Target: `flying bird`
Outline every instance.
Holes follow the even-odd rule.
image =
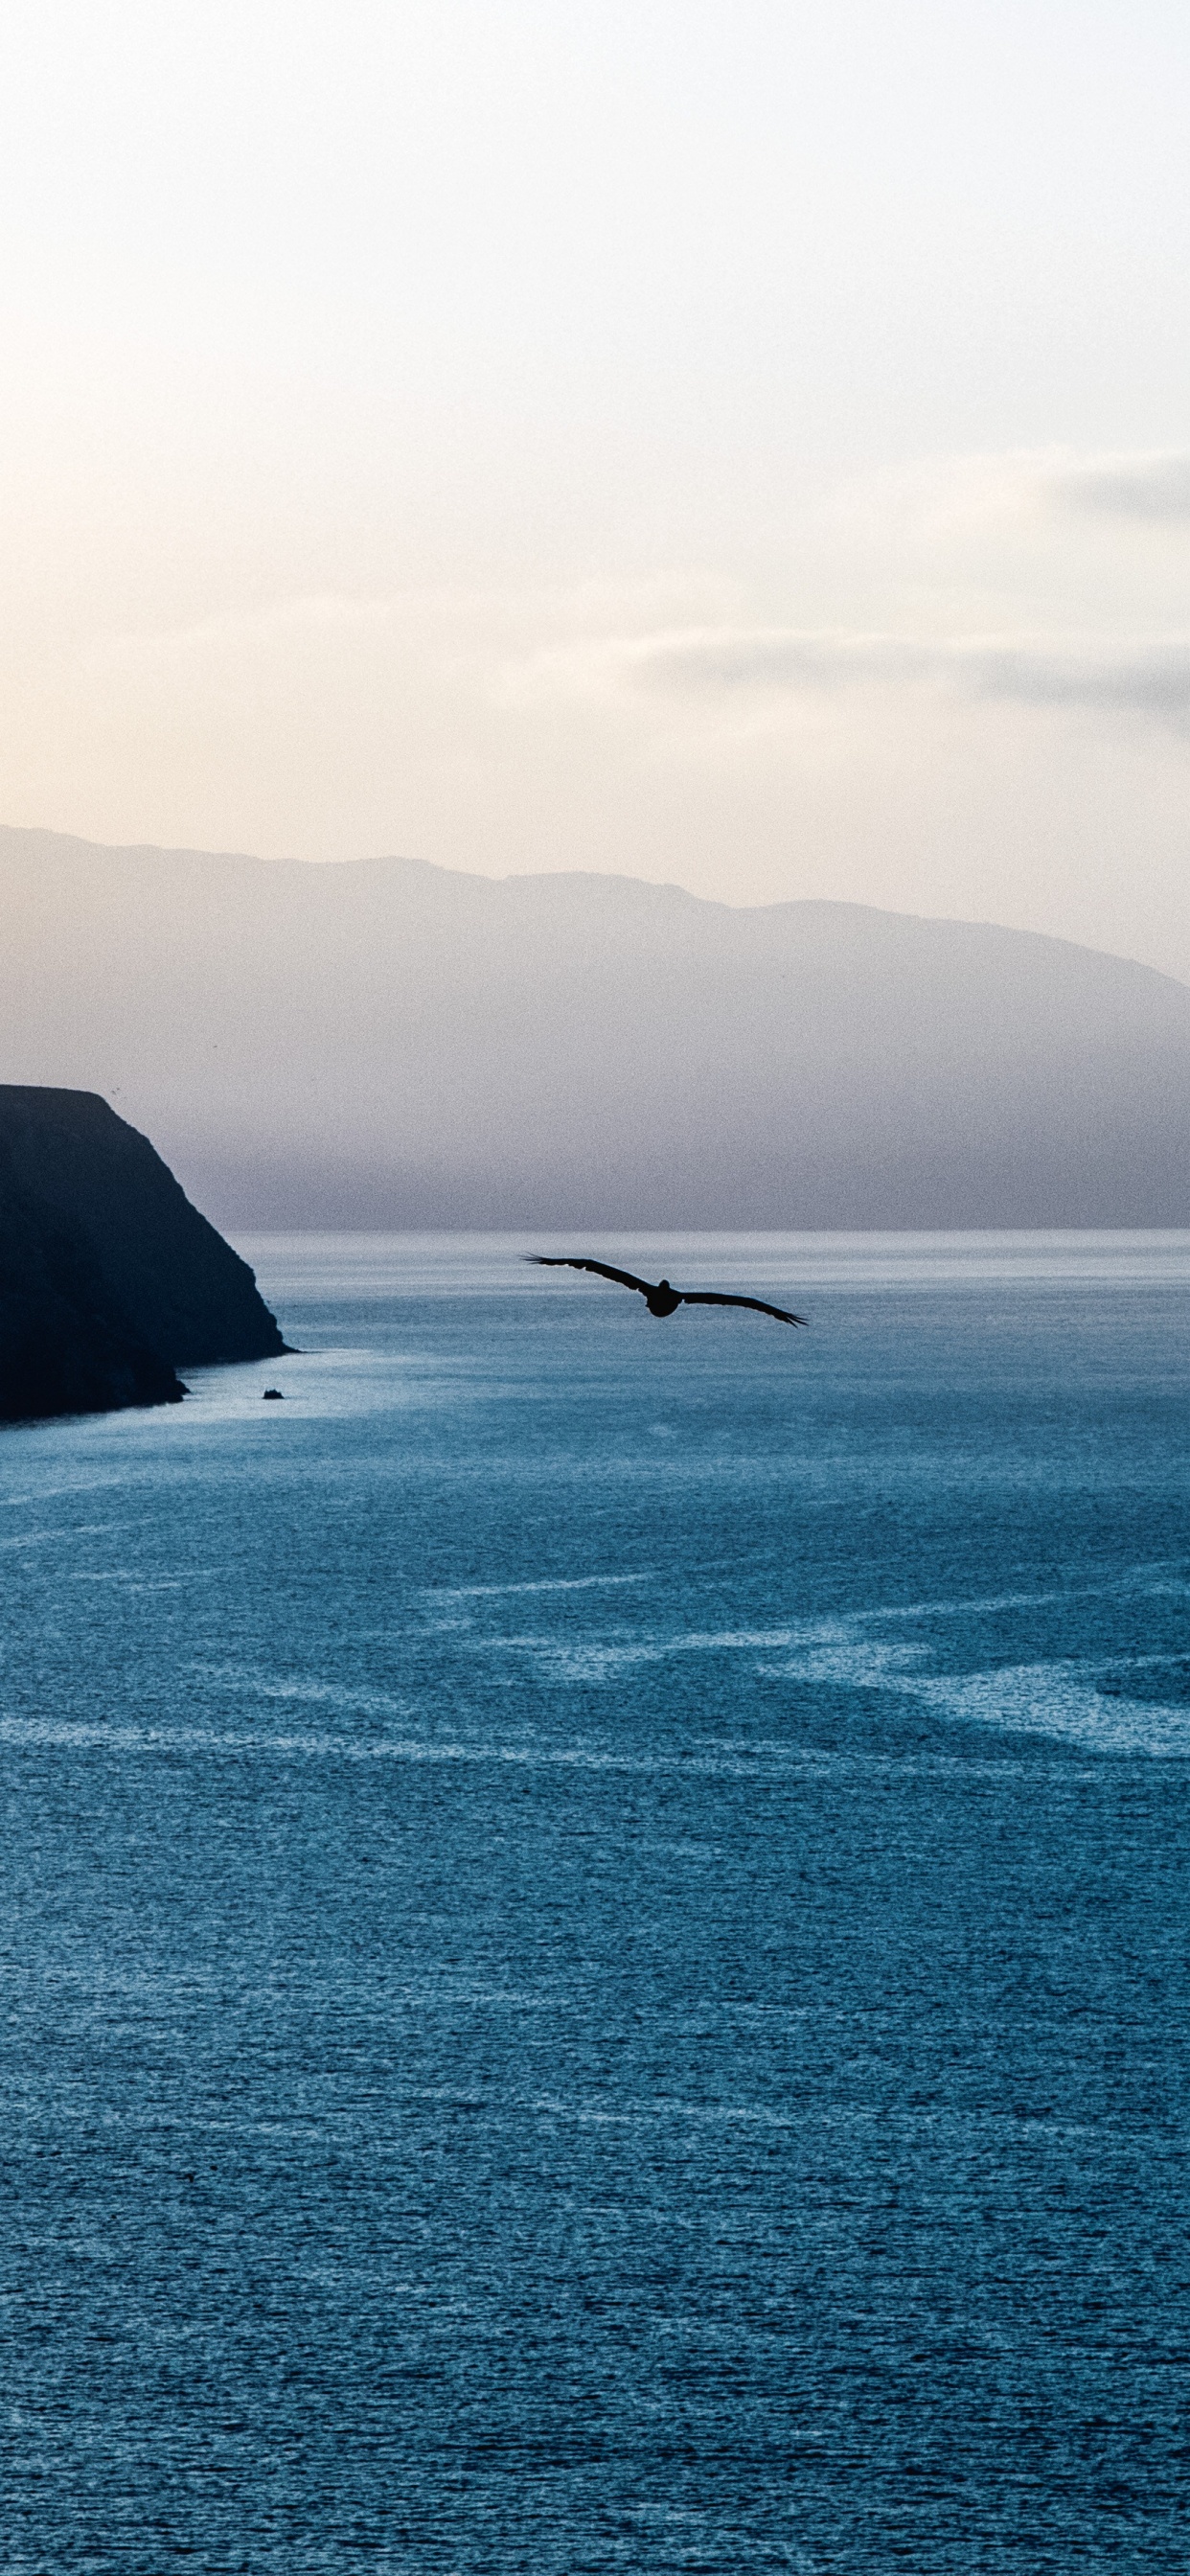
[[[681,1304],[708,1305],[748,1308],[771,1316],[787,1325],[805,1325],[807,1319],[755,1297],[707,1291],[680,1292],[665,1279],[654,1284],[625,1271],[593,1259],[558,1256],[524,1256],[538,1266],[562,1266],[596,1274],[643,1295],[651,1315],[660,1318],[670,1317]]]

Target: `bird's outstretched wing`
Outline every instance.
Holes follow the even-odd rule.
[[[806,1325],[807,1319],[754,1297],[713,1292],[684,1292],[682,1302],[692,1304],[707,1304],[748,1308],[771,1316],[789,1325]]]
[[[594,1273],[646,1295],[652,1284],[624,1271],[596,1260],[558,1256],[524,1256],[538,1266],[566,1266],[582,1271]]]

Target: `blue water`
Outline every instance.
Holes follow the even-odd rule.
[[[735,2571],[1184,2571],[1187,2561],[1190,1554],[1190,1237],[732,1241],[624,1246],[634,1264],[804,1302],[810,1332],[708,1310],[659,1324],[610,1286],[522,1268],[510,1243],[279,1239],[248,1247],[300,1358],[198,1375],[186,1406],[0,1436],[3,2087],[0,2528],[10,2571],[490,2572]]]

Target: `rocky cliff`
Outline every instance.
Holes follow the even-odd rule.
[[[256,1288],[254,1274],[191,1203],[152,1145],[93,1092],[0,1084],[0,1422],[175,1401],[186,1392],[176,1372],[181,1367],[272,1356],[287,1346]]]

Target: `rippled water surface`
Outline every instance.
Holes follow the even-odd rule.
[[[274,1239],[247,1247],[300,1357],[196,1376],[185,1407],[0,1434],[3,2162],[0,2532],[12,2571],[416,2571],[448,2576],[635,2571],[1183,2571],[1188,2483],[1187,1790],[1190,1761],[1190,1237],[636,1240],[611,1258],[805,1305],[809,1333],[710,1309],[656,1324],[622,1291],[519,1264],[520,1245],[491,1239]]]

